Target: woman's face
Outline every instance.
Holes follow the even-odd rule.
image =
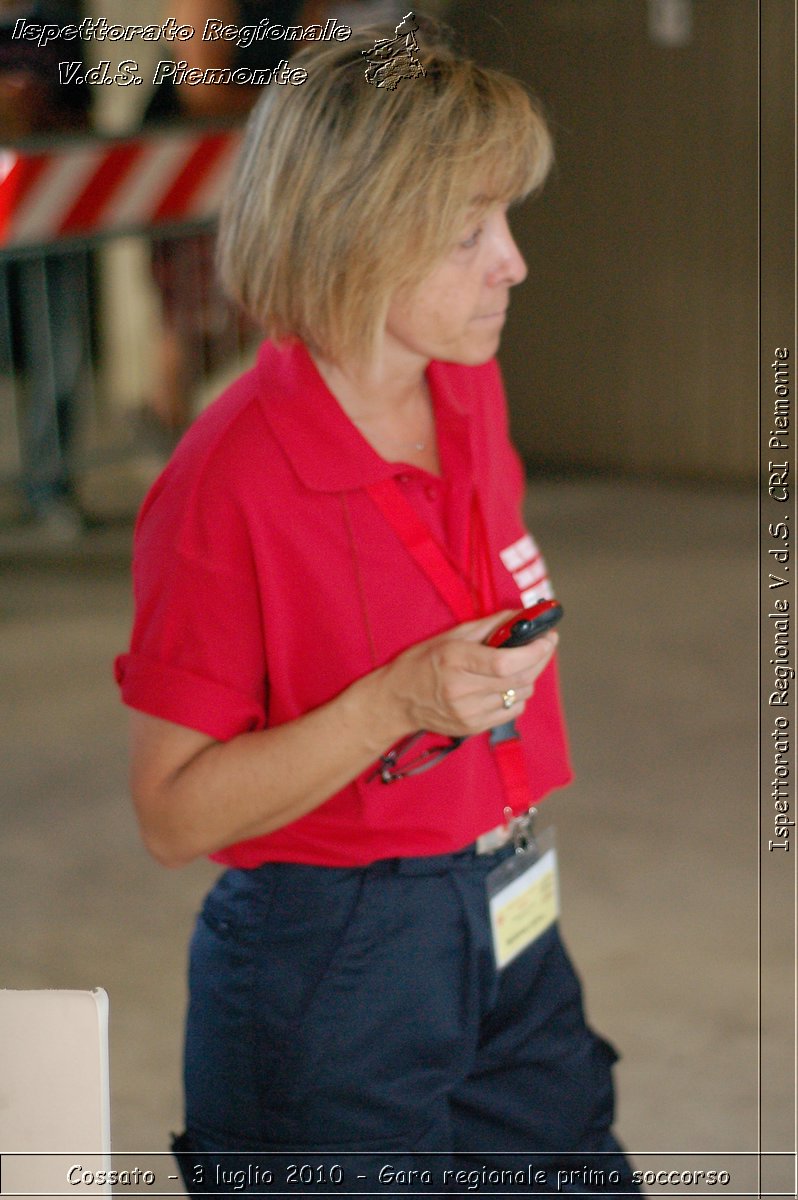
[[[470,220],[447,255],[419,285],[396,295],[390,306],[386,323],[384,349],[397,362],[417,358],[424,367],[431,358],[472,366],[488,361],[497,351],[508,305],[510,288],[526,278],[526,266],[507,224],[507,205],[495,205],[481,215]]]

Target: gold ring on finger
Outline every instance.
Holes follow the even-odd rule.
[[[508,709],[512,707],[516,700],[516,693],[514,689],[510,688],[503,692],[501,696],[502,704],[505,709]]]

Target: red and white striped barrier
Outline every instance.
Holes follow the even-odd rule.
[[[70,238],[116,234],[211,218],[217,214],[241,137],[239,129],[210,131],[182,130],[160,132],[123,140],[67,139],[51,148],[29,152],[12,148],[0,149],[0,250],[46,245]]]

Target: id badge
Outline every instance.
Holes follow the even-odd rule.
[[[559,917],[559,899],[556,854],[553,829],[549,828],[522,850],[489,873],[486,879],[495,961],[498,969],[502,969],[538,939]]]

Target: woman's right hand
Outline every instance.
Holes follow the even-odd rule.
[[[548,664],[557,646],[558,635],[552,631],[523,646],[500,648],[485,646],[484,641],[495,628],[513,615],[512,609],[468,622],[416,645],[401,654],[382,670],[383,702],[406,727],[403,734],[421,730],[452,736],[469,736],[483,732],[520,715],[534,690],[535,681]],[[509,707],[504,704],[503,696],[514,693],[514,701]]]

